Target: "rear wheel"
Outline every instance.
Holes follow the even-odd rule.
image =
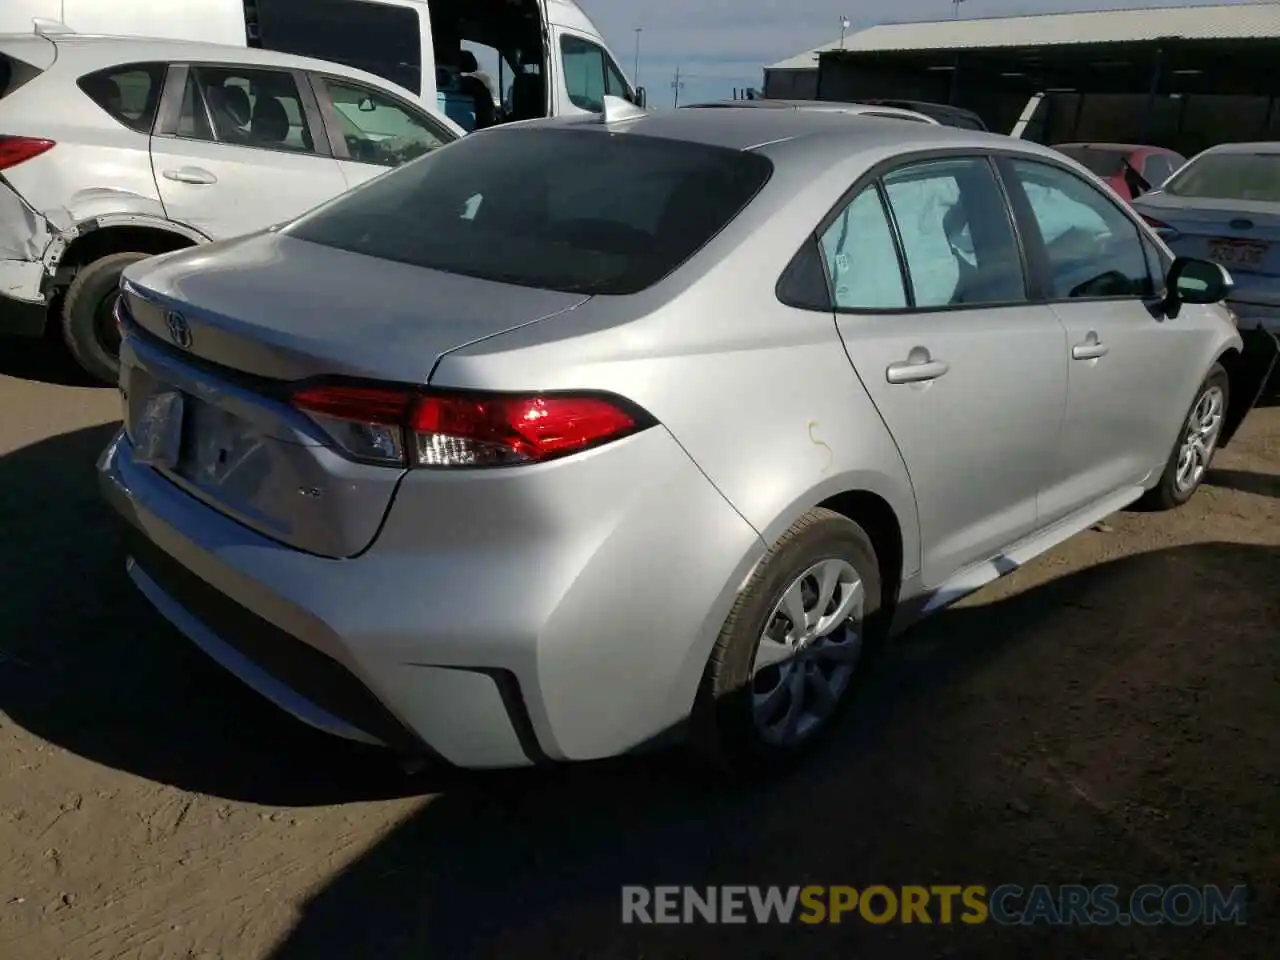
[[[63,339],[74,360],[89,374],[101,382],[114,384],[118,380],[120,337],[114,314],[121,276],[126,267],[152,255],[139,252],[123,252],[109,255],[92,262],[80,269],[68,290],[62,307],[61,330]]]
[[[815,509],[800,519],[770,550],[737,600],[721,632],[706,669],[694,713],[691,745],[701,758],[730,773],[771,769],[802,757],[829,730],[848,703],[858,673],[877,644],[880,633],[880,573],[873,545],[861,526],[827,509]]]
[[[1221,365],[1215,364],[1204,381],[1187,415],[1159,483],[1144,496],[1142,505],[1154,510],[1166,510],[1178,507],[1190,500],[1203,481],[1214,457],[1229,403],[1229,376]]]

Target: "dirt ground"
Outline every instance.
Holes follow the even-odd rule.
[[[92,466],[119,416],[115,391],[62,385],[61,367],[42,351],[0,346],[0,534],[0,959],[378,958],[928,957],[1277,957],[1280,942],[1280,407],[1257,410],[1195,501],[1174,515],[1121,514],[919,628],[891,648],[840,733],[814,763],[780,782],[732,789],[701,782],[668,757],[533,773],[403,777],[379,755],[310,731],[239,685],[165,625],[127,583],[115,527],[96,497]],[[994,926],[622,927],[621,884],[987,884],[1250,884],[1249,922],[1245,927],[1021,929]]]

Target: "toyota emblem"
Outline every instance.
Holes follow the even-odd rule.
[[[166,321],[170,338],[175,344],[184,349],[189,349],[192,342],[192,336],[190,328],[184,316],[174,310],[166,314]]]

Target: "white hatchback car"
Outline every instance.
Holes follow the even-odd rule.
[[[117,379],[119,336],[112,312],[124,267],[148,256],[259,230],[291,219],[386,170],[463,136],[464,130],[403,89],[373,75],[336,64],[260,50],[162,40],[34,34],[0,36],[0,334],[37,336],[56,329],[84,370],[108,383]]]

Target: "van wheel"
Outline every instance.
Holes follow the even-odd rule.
[[[103,257],[81,268],[68,290],[63,304],[61,320],[62,337],[69,351],[80,367],[96,379],[111,384],[118,382],[120,338],[114,315],[121,275],[126,267],[152,255],[138,252],[122,252]]]
[[[692,720],[690,745],[699,758],[729,773],[771,770],[804,756],[829,731],[850,700],[855,680],[881,638],[881,579],[873,543],[861,527],[840,514],[820,508],[806,514],[771,548],[730,612],[708,662]]]
[[[1151,510],[1169,510],[1180,506],[1190,500],[1202,483],[1212,463],[1230,400],[1228,373],[1220,364],[1215,364],[1210,370],[1185,418],[1159,483],[1141,498],[1140,505]]]

